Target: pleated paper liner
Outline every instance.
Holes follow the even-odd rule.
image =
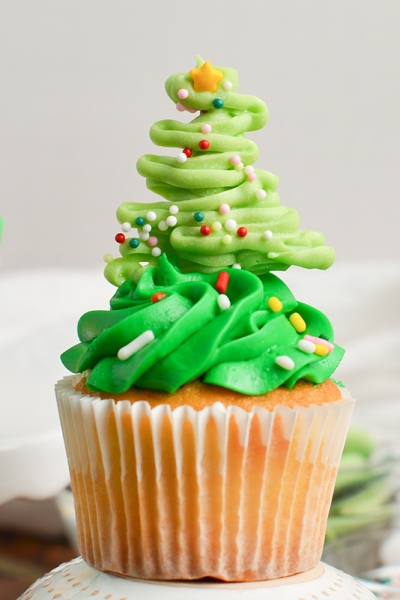
[[[61,381],[55,386],[69,463],[76,509],[79,546],[83,558],[93,567],[126,576],[153,579],[195,579],[208,576],[230,581],[252,581],[277,578],[306,571],[316,566],[322,553],[325,530],[335,479],[354,402],[344,389],[340,400],[318,406],[292,408],[278,406],[271,412],[256,406],[249,412],[234,406],[227,407],[218,402],[197,412],[187,405],[172,410],[164,404],[152,409],[146,401],[137,402],[102,400],[76,392],[74,386],[80,377],[72,376]]]

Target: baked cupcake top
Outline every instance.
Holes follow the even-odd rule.
[[[94,396],[101,399],[107,399],[111,398],[116,402],[127,400],[132,403],[145,400],[153,408],[161,404],[168,404],[172,410],[181,406],[187,405],[198,411],[217,402],[222,403],[226,408],[233,405],[250,412],[255,404],[269,411],[273,411],[276,406],[285,406],[289,408],[319,406],[340,400],[342,396],[340,388],[330,379],[318,385],[302,380],[298,381],[294,388],[290,390],[285,386],[281,386],[268,393],[256,396],[243,394],[224,388],[210,384],[205,384],[198,379],[182,386],[174,393],[170,393],[149,389],[144,390],[136,387],[131,388],[123,394],[110,394],[103,392],[95,392],[86,387],[86,378],[82,377],[75,385],[75,390],[85,395]]]
[[[123,231],[116,235],[121,257],[106,256],[105,276],[119,288],[111,300],[109,311],[93,311],[81,317],[78,327],[80,343],[62,354],[63,364],[73,372],[89,371],[85,384],[91,391],[123,394],[133,386],[174,393],[182,386],[199,378],[205,383],[251,396],[265,394],[284,384],[290,390],[301,378],[318,385],[327,380],[340,362],[344,350],[334,343],[331,323],[321,312],[296,300],[286,285],[269,271],[286,269],[291,265],[326,269],[334,260],[333,249],[325,245],[323,234],[298,230],[299,218],[296,210],[281,206],[276,190],[277,176],[252,166],[258,157],[257,145],[246,137],[245,132],[262,128],[268,120],[268,108],[259,98],[237,93],[238,76],[232,68],[215,67],[199,58],[197,67],[189,72],[174,75],[166,81],[166,90],[179,111],[200,112],[189,124],[173,120],[158,121],[151,129],[150,136],[156,145],[180,149],[176,156],[143,155],[137,163],[138,172],[146,177],[147,187],[164,198],[163,203],[123,203],[116,212]]]

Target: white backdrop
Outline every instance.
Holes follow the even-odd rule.
[[[322,230],[340,259],[398,259],[400,118],[400,4],[398,0],[301,0],[201,0],[138,1],[128,0],[2,0],[0,7],[0,64],[1,98],[0,125],[0,214],[6,219],[2,253],[2,273],[19,268],[100,266],[105,252],[117,253],[114,236],[119,229],[114,215],[118,204],[128,200],[152,200],[143,180],[135,171],[135,162],[143,152],[164,152],[151,145],[147,132],[154,121],[166,118],[182,118],[164,92],[163,83],[170,74],[194,68],[196,52],[214,64],[238,68],[241,92],[261,96],[270,108],[270,122],[264,130],[253,135],[261,150],[257,165],[280,175],[281,203],[299,209],[302,228]]]

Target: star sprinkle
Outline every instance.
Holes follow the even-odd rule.
[[[218,84],[223,77],[224,76],[222,72],[212,67],[211,63],[207,61],[200,68],[192,69],[190,72],[191,77],[193,78],[195,91],[199,92],[200,91],[215,92]]]

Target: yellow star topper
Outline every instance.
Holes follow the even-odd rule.
[[[190,74],[194,82],[194,91],[202,91],[215,92],[217,88],[218,83],[224,76],[222,72],[212,67],[211,63],[207,61],[199,68],[191,69]]]

